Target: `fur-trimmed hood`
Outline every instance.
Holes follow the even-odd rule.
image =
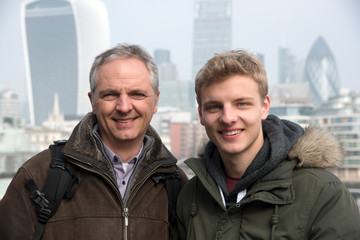
[[[290,159],[299,159],[298,167],[302,167],[331,168],[334,167],[339,166],[344,157],[344,153],[343,148],[340,142],[328,131],[316,126],[310,126],[305,129],[305,133],[301,136],[293,146],[291,150],[288,155]]]

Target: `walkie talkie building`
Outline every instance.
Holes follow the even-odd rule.
[[[91,109],[87,94],[89,90],[88,75],[94,57],[109,46],[109,26],[106,8],[100,0],[33,0],[25,2],[22,6],[22,28],[27,76],[27,82],[29,101],[30,123],[40,125],[52,110],[54,95],[58,92],[60,108],[65,115],[83,115]]]

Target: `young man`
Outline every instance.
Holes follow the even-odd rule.
[[[87,114],[73,131],[63,150],[68,162],[80,172],[81,182],[72,199],[62,201],[54,216],[46,223],[42,239],[125,239],[177,239],[176,221],[171,223],[168,218],[168,196],[162,176],[166,176],[176,171],[176,160],[165,147],[154,129],[149,125],[153,115],[157,110],[159,96],[157,67],[149,54],[139,46],[123,44],[104,52],[95,58],[90,74],[90,91],[89,96],[92,106],[92,113]],[[30,192],[23,183],[32,178],[41,191],[48,173],[51,157],[50,150],[45,150],[26,162],[18,171],[0,203],[0,235],[2,239],[32,239],[38,221]],[[182,173],[182,180],[186,182],[186,176]]]
[[[353,239],[360,239],[360,222],[359,209],[349,192],[339,179],[323,168],[335,166],[342,158],[341,146],[330,134],[318,128],[312,127],[305,131],[297,124],[269,115],[270,103],[266,73],[261,63],[253,56],[245,51],[238,50],[215,55],[197,74],[195,88],[197,98],[200,121],[210,139],[201,158],[188,159],[186,163],[197,175],[187,183],[179,195],[177,208],[179,229],[181,239],[205,240],[210,239]]]

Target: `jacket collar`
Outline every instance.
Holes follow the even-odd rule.
[[[69,139],[64,147],[64,154],[70,156],[83,165],[90,165],[100,171],[109,173],[112,172],[110,164],[106,157],[103,148],[95,138],[92,132],[97,122],[96,116],[90,112],[84,117],[74,129]],[[151,147],[144,146],[143,156],[145,161],[141,164],[143,172],[145,173],[160,166],[175,166],[177,159],[166,149],[157,133],[153,127],[149,125],[145,134],[150,138],[149,142]]]
[[[295,195],[292,182],[292,172],[297,163],[296,159],[291,161],[285,161],[279,164],[279,166],[251,185],[247,190],[245,197],[240,201],[244,204],[255,201],[261,201],[279,205],[291,203],[294,199]],[[206,171],[205,163],[203,158],[193,158],[185,161],[186,164],[192,169],[203,185],[212,196],[218,203],[219,205],[223,206],[223,198],[217,185],[210,175]]]

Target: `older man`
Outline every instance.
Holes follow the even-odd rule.
[[[87,114],[73,131],[63,150],[68,162],[78,171],[82,180],[72,200],[63,200],[55,214],[48,220],[42,235],[44,239],[162,239],[177,238],[176,221],[170,223],[168,211],[168,194],[162,177],[177,171],[176,160],[166,148],[153,128],[149,125],[153,115],[157,110],[159,97],[157,68],[149,54],[139,46],[123,44],[104,52],[95,58],[90,74],[90,82],[91,92],[88,94],[92,105],[92,113]],[[0,204],[0,234],[2,239],[30,239],[34,234],[38,221],[29,192],[24,183],[31,179],[42,190],[49,167],[51,155],[50,150],[45,150],[26,162],[18,171]],[[186,181],[186,176],[182,172],[182,182]]]

